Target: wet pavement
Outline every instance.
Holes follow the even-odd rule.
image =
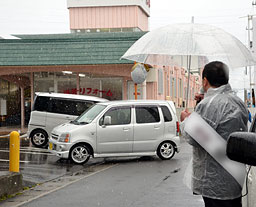
[[[201,196],[193,196],[192,192],[184,185],[182,180],[187,164],[191,157],[191,147],[187,144],[183,142],[181,145],[181,152],[171,160],[163,161],[156,157],[131,158],[110,158],[106,159],[101,162],[97,159],[91,159],[91,163],[83,166],[74,165],[68,162],[60,160],[54,163],[55,158],[51,156],[47,156],[47,162],[43,162],[42,166],[46,166],[48,172],[51,166],[54,174],[59,171],[67,174],[45,183],[36,186],[2,202],[0,202],[0,206],[5,207],[16,207],[53,206],[57,207],[70,206],[102,206],[106,207],[119,206],[125,207],[138,206],[159,207],[170,206],[187,207],[185,206],[200,207],[204,206]],[[26,166],[33,163],[24,163],[21,165]],[[75,169],[79,170],[71,175],[69,172],[75,171]],[[40,168],[39,164],[37,167]]]
[[[83,165],[76,165],[70,162],[69,160],[61,159],[52,154],[46,149],[33,147],[31,144],[29,138],[23,137],[20,144],[20,171],[23,177],[23,187],[29,187],[49,181],[68,174],[72,174],[81,170],[88,168],[88,166],[96,165],[102,163],[104,159],[94,159],[96,160],[91,159],[87,164]],[[9,171],[9,138],[0,138],[0,171]]]

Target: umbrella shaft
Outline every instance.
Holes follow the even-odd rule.
[[[191,55],[189,55],[188,58],[188,68],[187,66],[188,72],[188,76],[187,87],[186,102],[185,108],[188,108],[189,102],[189,95],[190,87],[189,89],[190,85],[190,75],[191,61]]]

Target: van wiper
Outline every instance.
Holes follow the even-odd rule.
[[[79,123],[77,121],[74,120],[72,121],[69,122],[76,125]]]
[[[83,125],[90,124],[88,122],[78,122],[79,125]]]

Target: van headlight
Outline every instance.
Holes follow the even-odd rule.
[[[61,134],[58,141],[61,142],[69,143],[70,141],[70,134],[68,133],[63,133],[65,134]]]

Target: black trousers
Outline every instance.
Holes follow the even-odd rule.
[[[205,207],[242,207],[242,201],[241,197],[231,200],[223,200],[213,199],[205,197],[203,197],[203,199],[205,203]]]

